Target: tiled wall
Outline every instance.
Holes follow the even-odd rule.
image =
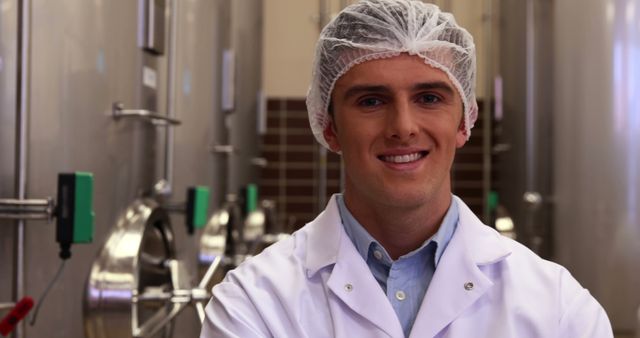
[[[267,132],[263,137],[262,156],[267,159],[267,167],[262,172],[260,184],[261,198],[274,200],[277,204],[278,212],[285,230],[292,231],[302,226],[313,219],[325,207],[319,203],[320,161],[320,146],[316,141],[310,130],[305,103],[303,99],[270,99],[267,105]],[[327,151],[327,187],[325,200],[340,190],[340,157],[336,154]]]

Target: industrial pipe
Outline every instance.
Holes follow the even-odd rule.
[[[27,132],[29,109],[30,48],[30,32],[31,0],[18,0],[18,16],[17,59],[20,64],[17,70],[16,93],[16,153],[15,167],[16,179],[15,184],[16,198],[20,200],[26,199],[27,184]],[[23,298],[25,293],[24,265],[25,241],[25,220],[17,220],[14,244],[14,283],[13,296],[16,302]],[[13,338],[22,338],[24,333],[24,323],[20,323],[15,329]]]

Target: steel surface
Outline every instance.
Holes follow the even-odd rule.
[[[117,221],[98,256],[92,266],[85,290],[84,309],[85,333],[88,338],[120,338],[132,336],[132,327],[137,327],[148,321],[164,303],[154,304],[144,303],[132,308],[133,300],[138,293],[142,294],[149,289],[162,290],[172,290],[172,277],[169,267],[164,263],[175,258],[174,236],[170,225],[168,216],[154,200],[142,199],[134,202]]]
[[[640,304],[640,169],[640,27],[640,0],[563,0],[556,2],[554,9],[555,42],[554,47],[554,126],[553,169],[555,194],[554,217],[556,260],[569,268],[576,277],[605,307],[616,331],[621,333],[633,331],[636,326],[636,312]],[[581,15],[574,15],[578,7]]]
[[[503,25],[501,40],[501,72],[504,78],[504,104],[503,139],[511,148],[500,157],[501,200],[513,217],[519,239],[539,253],[567,267],[582,285],[588,289],[605,308],[618,335],[631,336],[637,324],[636,312],[640,303],[640,210],[640,49],[640,0],[634,0],[530,0],[526,2],[502,1]]]

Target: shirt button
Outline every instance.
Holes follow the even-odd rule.
[[[345,287],[345,291],[350,292],[354,289],[353,288],[352,284],[348,283],[346,283],[344,289]]]
[[[381,260],[383,256],[381,252],[379,250],[375,250],[373,253],[374,257],[378,260]]]
[[[402,301],[406,298],[406,294],[402,291],[400,290],[395,293],[395,296],[397,300]]]

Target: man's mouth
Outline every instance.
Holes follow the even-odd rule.
[[[414,153],[399,155],[382,155],[378,156],[379,159],[385,162],[399,164],[409,163],[417,161],[427,156],[429,152],[425,151],[419,151]]]

